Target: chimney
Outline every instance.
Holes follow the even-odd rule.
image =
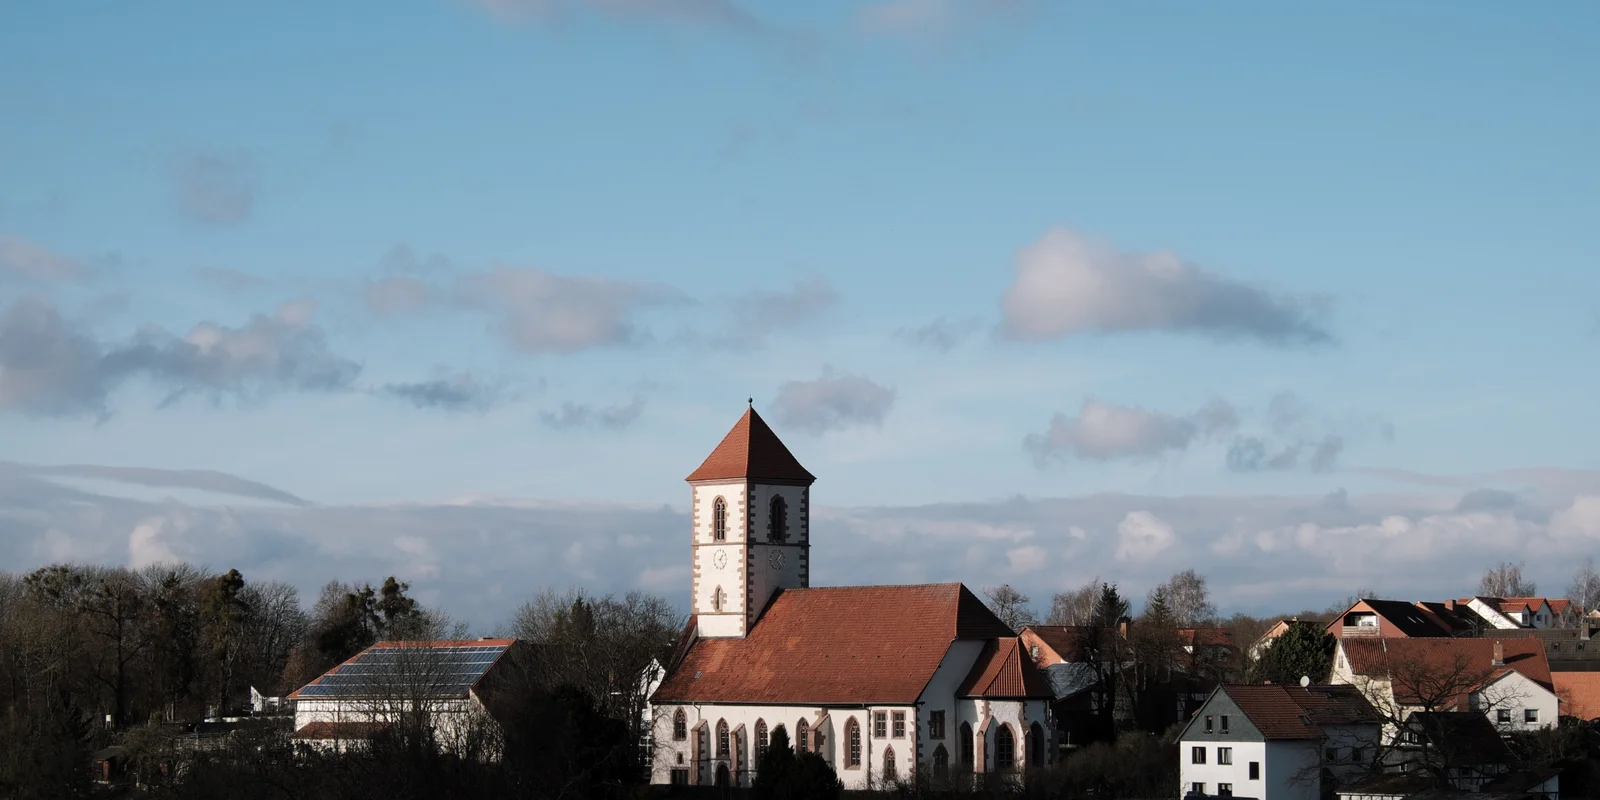
[[[1493,651],[1493,666],[1504,666],[1503,647],[1501,641],[1495,641]]]

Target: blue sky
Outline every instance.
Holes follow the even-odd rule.
[[[1144,589],[1170,567],[1209,568],[1237,608],[1317,604],[1387,580],[1330,564],[1302,540],[1292,586],[1221,577],[1284,553],[1261,544],[1292,519],[1260,519],[1262,498],[1351,497],[1356,529],[1398,515],[1418,525],[1445,511],[1478,514],[1440,543],[1460,565],[1438,582],[1446,594],[1491,561],[1528,559],[1555,591],[1600,532],[1592,399],[1600,389],[1600,216],[1596,40],[1600,10],[1587,3],[1305,9],[1281,4],[1050,4],[1017,0],[765,3],[730,0],[418,0],[399,4],[0,3],[0,462],[225,472],[309,502],[272,518],[285,552],[208,551],[201,522],[185,528],[168,555],[249,561],[262,574],[328,579],[290,566],[334,509],[505,507],[582,501],[587,509],[685,507],[682,482],[751,397],[819,480],[817,501],[856,521],[939,503],[970,504],[972,529],[952,530],[911,579],[1013,580],[1042,596],[1098,573]],[[99,479],[94,491],[144,506],[86,521],[73,500],[8,516],[12,570],[62,557],[141,561],[139,524],[238,505],[233,490],[191,497],[190,472]],[[1062,560],[1040,571],[1029,557],[975,565],[973,551],[1019,496],[1060,512],[1006,523],[1035,538],[1077,526],[1098,551],[1039,545]],[[441,546],[417,579],[446,604],[489,622],[452,588],[453,561],[491,556]],[[1146,559],[1118,549],[1120,522],[1153,512],[1173,535]],[[596,571],[601,588],[655,587],[651,559],[688,560],[672,541],[640,557],[637,572]],[[1511,493],[1519,504],[1463,511],[1459,496],[1484,487]],[[1102,520],[1072,503],[1128,497]],[[391,537],[377,520],[350,536]],[[822,582],[873,580],[867,567]]]

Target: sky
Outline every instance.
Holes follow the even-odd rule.
[[[1206,573],[1221,610],[1267,614],[1323,607],[1362,590],[1420,600],[1470,594],[1486,565],[1518,561],[1552,595],[1600,545],[1600,469],[1592,398],[1600,391],[1600,105],[1600,7],[1582,2],[1305,8],[1278,3],[1048,3],[1040,1],[466,0],[253,4],[0,2],[0,569],[26,570],[61,560],[140,565],[180,558],[301,586],[398,575],[423,598],[486,630],[542,588],[644,589],[688,604],[688,487],[681,483],[752,401],[818,480],[813,579],[819,585],[960,580],[977,587],[1010,581],[1037,601],[1100,576],[1138,597],[1175,570]]]

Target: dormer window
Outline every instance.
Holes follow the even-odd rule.
[[[773,496],[770,506],[769,523],[769,541],[776,542],[783,542],[787,540],[788,532],[788,524],[786,503],[782,495]]]
[[[718,541],[725,541],[727,529],[727,504],[725,499],[719,496],[715,499],[713,509],[713,540]]]

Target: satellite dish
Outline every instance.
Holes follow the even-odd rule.
[[[1308,687],[1311,682],[1308,676],[1303,675],[1300,679],[1299,684],[1302,688]]]

